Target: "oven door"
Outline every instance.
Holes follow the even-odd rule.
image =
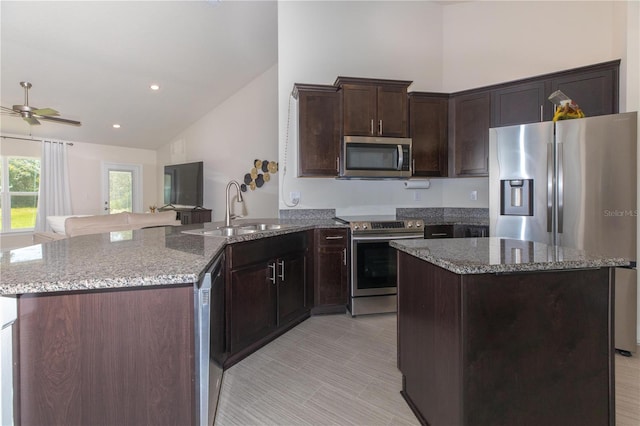
[[[389,245],[389,241],[401,239],[422,239],[424,235],[409,235],[388,234],[372,236],[352,236],[351,265],[351,297],[387,295],[397,293],[397,254],[395,249]]]

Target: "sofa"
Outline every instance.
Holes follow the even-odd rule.
[[[56,216],[51,216],[47,217],[47,222],[52,229],[52,232],[36,232],[34,235],[34,243],[42,243],[76,236],[111,232],[118,231],[135,230],[149,227],[164,226],[178,226],[182,223],[176,219],[176,211],[165,211],[156,213],[132,213],[126,212],[114,214],[96,215]]]

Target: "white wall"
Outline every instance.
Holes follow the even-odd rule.
[[[622,58],[621,111],[638,98],[638,42],[637,5],[632,2],[556,2],[528,1],[465,2],[443,5],[428,2],[292,2],[279,2],[279,62],[280,160],[284,165],[285,137],[287,130],[287,107],[293,82],[331,84],[338,75],[414,80],[409,90],[452,92]],[[352,181],[340,182],[330,179],[297,179],[295,111],[291,114],[290,139],[287,149],[287,171],[283,194],[286,198],[291,191],[301,192],[300,208],[337,208],[339,212],[365,200],[389,210],[398,207],[444,206],[449,207],[488,207],[488,182],[486,178],[463,179],[432,179],[432,189],[420,192],[422,200],[415,201],[413,191],[401,191],[401,183]],[[559,43],[556,29],[562,29],[575,37],[575,42]],[[469,200],[469,192],[478,190],[478,201]],[[372,213],[366,206],[361,213]],[[280,208],[289,208],[280,200]]]
[[[446,91],[453,92],[557,71],[619,58],[619,53],[615,48],[613,39],[616,22],[614,18],[615,2],[601,1],[568,2],[558,1],[549,2],[541,1],[484,1],[454,4],[443,7],[444,48],[443,65],[443,87]]]
[[[68,152],[72,208],[74,214],[104,214],[104,204],[105,200],[102,195],[102,162],[130,164],[142,164],[142,184],[143,200],[142,207],[143,211],[147,211],[150,205],[157,204],[156,195],[156,189],[158,185],[156,169],[156,152],[151,150],[75,142]]]
[[[164,165],[198,161],[204,161],[204,207],[213,209],[212,221],[224,220],[225,188],[230,179],[243,183],[244,174],[249,173],[255,159],[278,161],[278,136],[277,83],[278,67],[275,65],[180,134],[170,143],[158,150],[158,166],[157,177],[160,184],[156,189],[157,206],[162,206],[162,175]],[[254,191],[249,190],[243,194],[245,201],[244,205],[234,205],[235,214],[243,214],[247,217],[278,217],[278,185],[280,172],[271,176],[271,180]]]

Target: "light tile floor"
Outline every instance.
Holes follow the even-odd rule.
[[[418,425],[419,423],[401,396],[401,375],[396,365],[396,314],[381,314],[352,318],[348,315],[332,315],[312,317],[226,371],[224,376],[216,421],[217,426],[239,425],[367,425]],[[640,364],[638,351],[631,359],[616,355],[616,376],[617,426],[640,426]]]

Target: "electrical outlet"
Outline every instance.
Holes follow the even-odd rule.
[[[475,201],[477,201],[478,196],[478,192],[475,190],[470,192],[470,200]]]
[[[300,192],[290,192],[290,202],[296,204],[300,201]]]

